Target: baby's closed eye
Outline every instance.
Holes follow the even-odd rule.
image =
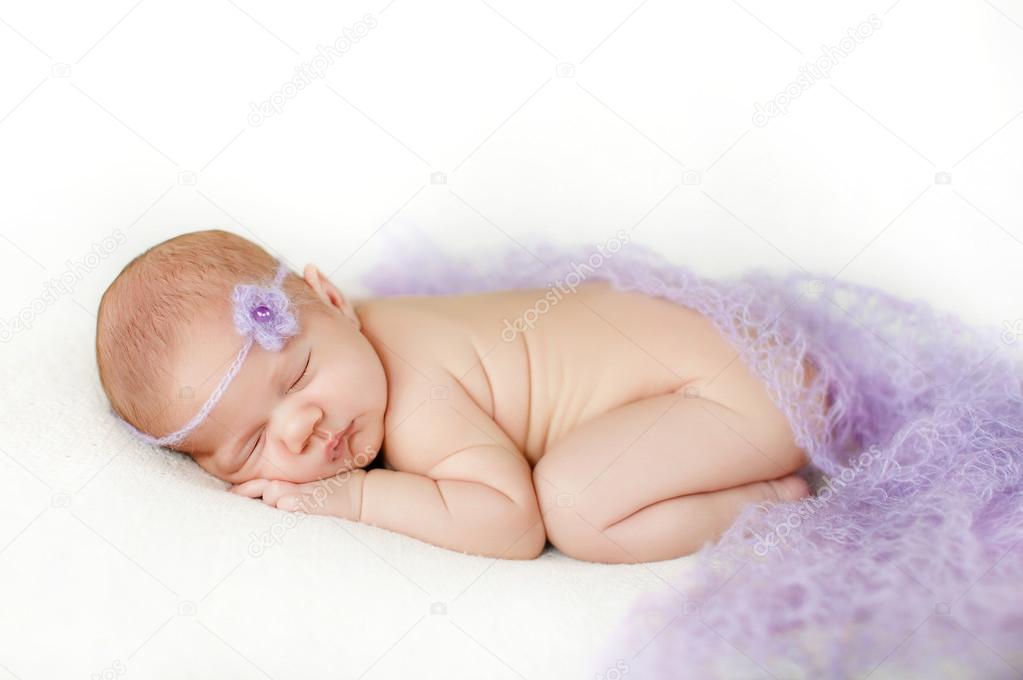
[[[303,381],[309,371],[311,360],[312,350],[310,349],[302,369],[298,377],[291,381],[291,385],[287,392],[289,394],[293,392],[299,383]],[[256,439],[245,455],[245,460],[252,456],[259,448],[265,438],[266,429],[264,425],[261,429]]]
[[[293,381],[288,391],[290,393],[305,377],[308,371],[311,361],[312,350],[310,349],[305,363],[303,368],[297,379]]]

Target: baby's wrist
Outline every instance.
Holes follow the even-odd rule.
[[[362,501],[365,479],[368,472],[362,469],[353,469],[348,484],[349,488],[348,490],[349,510],[346,518],[356,522],[361,521],[361,517]]]

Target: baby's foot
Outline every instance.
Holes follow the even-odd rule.
[[[797,475],[793,474],[776,480],[771,480],[766,483],[779,501],[785,502],[790,501],[795,501],[810,495],[809,486],[805,480]]]

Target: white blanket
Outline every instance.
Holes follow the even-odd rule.
[[[138,444],[111,423],[90,354],[93,329],[86,316],[66,313],[47,316],[33,331],[32,340],[0,355],[0,374],[6,377],[1,466],[6,510],[0,517],[0,580],[2,591],[0,660],[16,678],[88,677],[124,668],[128,677],[326,677],[410,677],[429,668],[426,677],[473,678],[590,677],[599,670],[586,665],[637,594],[659,585],[679,560],[643,565],[603,565],[574,561],[550,549],[535,561],[495,560],[448,551],[399,534],[343,520],[286,513],[224,491],[226,486],[181,455]]]
[[[316,516],[301,519],[234,495],[185,458],[135,443],[112,424],[94,369],[94,314],[101,292],[121,267],[142,250],[180,231],[227,227],[297,264],[316,263],[347,293],[379,256],[377,229],[412,219],[445,244],[482,257],[525,235],[597,245],[619,229],[708,275],[759,267],[780,271],[799,266],[921,297],[979,323],[1005,329],[1007,342],[1023,339],[1020,286],[1023,124],[1019,9],[997,2],[936,7],[926,3],[629,3],[319,2],[110,2],[25,4],[0,9],[0,381],[0,499],[0,678],[435,678],[624,678],[635,649],[598,663],[627,607],[638,595],[676,583],[687,560],[613,566],[576,562],[550,550],[533,562],[496,561],[454,553],[379,529]],[[289,86],[367,13],[377,24],[299,90]],[[881,25],[841,54],[829,49],[873,16]],[[824,56],[832,61],[828,77],[800,84],[801,69]],[[105,238],[115,246],[91,256]],[[31,327],[11,331],[18,316]]]

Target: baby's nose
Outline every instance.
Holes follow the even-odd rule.
[[[300,435],[295,443],[295,447],[293,451],[299,454],[307,453],[314,449],[321,441],[325,441],[329,439],[329,433],[317,427],[313,427],[311,430],[307,429],[300,430]]]
[[[292,414],[292,417],[282,424],[282,432],[284,440],[288,448],[292,453],[299,454],[305,453],[316,440],[323,436],[323,431],[319,426],[322,419],[322,412],[317,409],[315,411],[309,410],[305,412]]]

